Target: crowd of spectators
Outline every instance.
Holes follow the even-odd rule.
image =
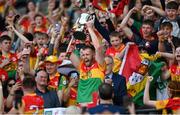
[[[137,109],[153,108],[156,109],[165,109],[161,113],[180,113],[180,18],[180,0],[0,0],[0,113],[11,114],[42,114],[44,109],[61,107],[66,108],[66,114],[130,114],[135,114]],[[125,62],[130,56],[132,57],[127,67],[133,70],[129,76],[121,71],[123,67],[125,73],[130,72],[125,66]],[[150,69],[154,62],[160,64],[157,69]],[[141,99],[137,96],[139,91],[142,91]],[[128,55],[132,52],[136,52],[136,54]],[[157,76],[150,72],[157,72]],[[156,91],[152,93],[152,88]],[[138,66],[139,59],[141,63]],[[155,98],[150,97],[153,94]],[[138,103],[137,98],[141,100]]]

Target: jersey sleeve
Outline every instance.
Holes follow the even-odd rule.
[[[67,86],[67,81],[66,77],[62,75],[60,79],[60,81],[58,86],[58,90],[64,90]]]
[[[162,100],[158,101],[155,103],[156,109],[161,109],[166,108],[167,105],[169,100]]]

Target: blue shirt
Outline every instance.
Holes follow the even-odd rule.
[[[93,108],[91,108],[87,111],[91,114],[100,114],[104,112],[106,112],[114,114],[116,113],[121,114],[125,114],[125,109],[121,108],[121,107],[110,104],[101,104]]]
[[[45,93],[44,93],[40,91],[36,88],[35,93],[36,91],[36,94],[42,97],[43,97],[44,101],[44,108],[51,108],[60,107],[61,106],[59,100],[58,96],[56,91],[50,91],[47,89]]]

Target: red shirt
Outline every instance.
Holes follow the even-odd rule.
[[[36,114],[34,113],[38,114],[42,114],[42,112],[44,108],[44,101],[42,97],[37,95],[34,93],[32,94],[28,94],[22,97],[22,100],[25,106],[25,111],[24,109],[25,113],[34,114],[32,113]]]
[[[125,47],[124,43],[123,45],[122,43],[118,49],[116,49],[113,47],[108,48],[106,51],[106,55],[109,55],[113,57],[117,54],[115,53],[120,53]]]
[[[179,80],[180,76],[180,67],[176,65],[172,65],[170,68],[171,78],[172,81],[179,81],[180,83],[180,78]]]

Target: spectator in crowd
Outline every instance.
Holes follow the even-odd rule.
[[[169,22],[173,25],[173,29],[171,35],[174,35],[172,36],[180,38],[180,18],[178,16],[178,9],[179,5],[178,5],[177,1],[171,1],[167,3],[165,9],[165,13],[166,15],[160,19],[160,24],[164,22]]]
[[[45,108],[54,107],[66,107],[70,105],[74,105],[88,109],[97,106],[98,102],[98,88],[103,82],[108,83],[112,86],[113,93],[112,100],[113,105],[124,106],[128,109],[131,114],[135,113],[134,104],[138,107],[143,107],[143,95],[147,77],[147,73],[154,78],[150,86],[151,91],[150,95],[153,100],[166,99],[169,97],[167,92],[169,88],[174,90],[171,83],[179,80],[179,59],[180,19],[180,8],[178,0],[110,0],[99,1],[97,0],[63,0],[59,1],[55,0],[29,0],[25,2],[22,0],[0,0],[0,16],[1,20],[0,35],[0,78],[2,81],[4,100],[1,110],[5,113],[24,114],[24,103],[22,100],[21,82],[25,80],[28,76],[35,77],[36,85],[36,90],[32,84],[24,83],[30,88],[24,88],[25,94],[34,93],[33,88],[37,94],[45,99],[43,104]],[[127,93],[132,96],[133,104],[127,98],[127,105],[122,105],[122,96]],[[23,3],[20,10],[17,6]],[[78,36],[77,32],[84,35]],[[69,73],[72,69],[76,72]],[[109,93],[105,89],[103,93]],[[105,99],[100,99],[102,103]],[[11,87],[5,83],[9,83]],[[177,92],[180,88],[176,88]],[[76,31],[81,29],[81,32]],[[82,109],[83,113],[86,111]]]
[[[58,88],[63,88],[61,89],[60,89],[61,91],[67,84],[67,82],[65,76],[60,75],[60,74],[57,70],[58,64],[61,62],[59,62],[57,57],[55,56],[51,56],[53,55],[49,56],[45,59],[45,62],[46,70],[49,76],[48,88],[52,90],[58,90]]]
[[[44,17],[42,15],[38,14],[37,13],[34,17],[34,22],[31,22],[31,25],[29,26],[29,30],[27,30],[31,33],[38,32],[46,33],[47,31],[47,29],[44,23],[43,22]]]
[[[12,75],[8,77],[10,77],[14,76],[13,75],[13,71],[16,70],[17,64],[17,59],[18,61],[16,54],[17,53],[11,53],[11,38],[9,36],[5,35],[3,36],[1,36],[0,39],[0,46],[2,55],[0,57],[0,68],[6,71],[7,72],[9,72],[9,75]],[[12,74],[10,74],[11,72]]]
[[[156,107],[156,109],[164,109],[164,108],[168,109],[172,109],[174,114],[175,112],[176,114],[176,112],[180,107],[180,100],[179,96],[180,96],[179,88],[180,86],[179,81],[170,81],[169,85],[168,86],[168,91],[170,98],[165,100],[153,101],[155,100],[150,100],[149,94],[149,90],[150,82],[151,82],[153,78],[151,77],[152,76],[148,77],[144,93],[144,97],[143,98],[144,104],[154,107]]]
[[[173,25],[169,22],[165,22],[161,23],[160,27],[160,31],[157,33],[159,40],[159,42],[158,47],[159,51],[164,52],[164,51],[166,52],[173,53],[175,49],[178,45],[178,44],[180,41],[180,39],[171,35],[173,29]]]
[[[44,101],[44,108],[51,108],[60,107],[60,104],[57,93],[56,91],[50,91],[47,89],[48,81],[48,76],[47,72],[43,69],[39,69],[38,71],[37,69],[35,76],[36,74],[35,78],[36,84],[36,91],[35,89],[36,94],[42,97],[43,97]]]
[[[24,96],[22,98],[22,109],[24,112],[22,113],[28,113],[26,114],[30,113],[33,114],[33,113],[37,114],[41,114],[43,113],[44,105],[44,99],[40,96],[38,96],[35,92],[35,87],[36,87],[35,85],[36,83],[33,77],[32,76],[30,77],[26,76],[28,77],[24,78],[22,84],[23,82],[23,85],[22,90],[23,88]]]
[[[110,55],[110,56],[114,57],[114,65],[113,70],[114,72],[118,72],[120,67],[121,62],[121,58],[124,52],[125,44],[122,43],[122,38],[120,38],[120,34],[117,32],[115,31],[111,33],[110,36],[110,42],[112,46],[107,49],[106,51],[106,55]]]
[[[44,105],[44,101],[42,97],[35,94],[34,89],[35,91],[35,81],[33,77],[34,76],[26,76],[26,78],[24,78],[22,82],[23,86],[21,88],[22,92],[23,90],[24,95],[22,95],[18,94],[14,101],[14,105],[10,112],[7,114],[33,114],[33,113],[37,114],[41,114],[43,113]]]
[[[79,73],[76,71],[71,71],[68,75],[69,79],[69,83],[67,88],[66,89],[64,94],[64,98],[67,98],[65,99],[66,101],[65,102],[67,107],[73,105],[77,105],[77,100],[76,102],[77,94],[77,90],[79,78]]]
[[[126,82],[125,76],[124,78],[122,75],[117,74],[112,71],[113,66],[114,62],[113,64],[113,58],[110,56],[106,56],[105,58],[106,66],[106,70],[105,75],[106,73],[105,82],[105,83],[109,83],[111,86],[112,84],[114,95],[112,99],[113,99],[113,104],[115,105],[122,106],[123,104],[123,95],[124,97],[127,93]]]
[[[16,94],[16,91],[20,89],[21,87],[21,83],[19,82],[15,82],[17,81],[13,78],[9,78],[9,80],[8,78],[5,84],[4,83],[3,94],[5,100],[4,103],[4,110],[5,112],[9,112],[13,106],[13,102]]]
[[[58,57],[56,56],[51,56],[53,55],[49,56],[45,59],[45,67],[47,72],[49,76],[48,87],[49,90],[54,90],[58,92],[59,101],[62,102],[65,89],[67,85],[67,82],[66,77],[57,71],[58,64],[60,64],[59,60],[58,62]]]
[[[163,62],[164,64],[161,69],[162,73],[161,74],[158,78],[156,82],[157,82],[156,86],[157,86],[156,92],[157,98],[157,100],[161,100],[168,99],[169,98],[167,90],[169,89],[167,88],[168,86],[169,81],[170,77],[170,73],[168,69],[168,62]]]
[[[113,94],[113,89],[111,85],[106,83],[102,83],[99,87],[98,91],[99,91],[100,100],[100,104],[93,108],[91,108],[87,111],[91,114],[123,114],[125,113],[124,109],[119,107],[115,105],[114,106],[112,102]]]

